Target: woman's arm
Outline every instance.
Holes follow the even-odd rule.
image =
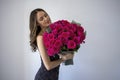
[[[38,49],[39,51],[44,64],[47,70],[50,70],[56,67],[62,62],[65,61],[63,60],[67,58],[63,58],[62,60],[62,58],[55,61],[50,61],[50,59],[45,49],[45,47],[43,43],[43,37],[40,35],[38,35],[37,38],[37,43]]]

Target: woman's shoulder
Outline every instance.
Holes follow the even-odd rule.
[[[37,37],[37,39],[40,39],[44,36],[42,34],[38,34]]]
[[[42,31],[37,35],[37,39],[42,39],[43,37],[44,32]]]
[[[36,41],[36,42],[40,44],[43,43],[43,36],[39,34],[38,36],[37,34]]]

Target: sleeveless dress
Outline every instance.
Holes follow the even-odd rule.
[[[48,71],[45,67],[43,62],[41,58],[41,66],[37,73],[36,74],[35,79],[33,80],[58,80],[59,74],[59,69],[60,65]],[[60,59],[59,58],[59,56],[57,54],[53,56],[50,56],[50,60],[52,61]]]

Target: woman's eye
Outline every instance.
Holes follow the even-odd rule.
[[[38,20],[42,21],[43,19],[43,17],[42,17]]]
[[[43,17],[40,17],[39,21],[43,21],[44,17],[45,17],[49,16],[46,14],[45,13]]]
[[[47,17],[49,15],[46,14],[43,16]]]

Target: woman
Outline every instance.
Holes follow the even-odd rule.
[[[71,59],[73,58],[73,54],[59,55],[61,54],[57,55],[57,54],[54,56],[48,56],[47,52],[43,43],[43,36],[42,36],[46,29],[51,23],[51,20],[48,14],[42,9],[38,9],[40,8],[33,10],[30,15],[30,25],[29,23],[30,31],[30,45],[32,49],[32,51],[36,52],[34,51],[38,50],[39,51],[41,59],[41,66],[37,73],[35,77],[35,80],[58,80],[59,72],[59,67],[62,62],[66,60]]]

